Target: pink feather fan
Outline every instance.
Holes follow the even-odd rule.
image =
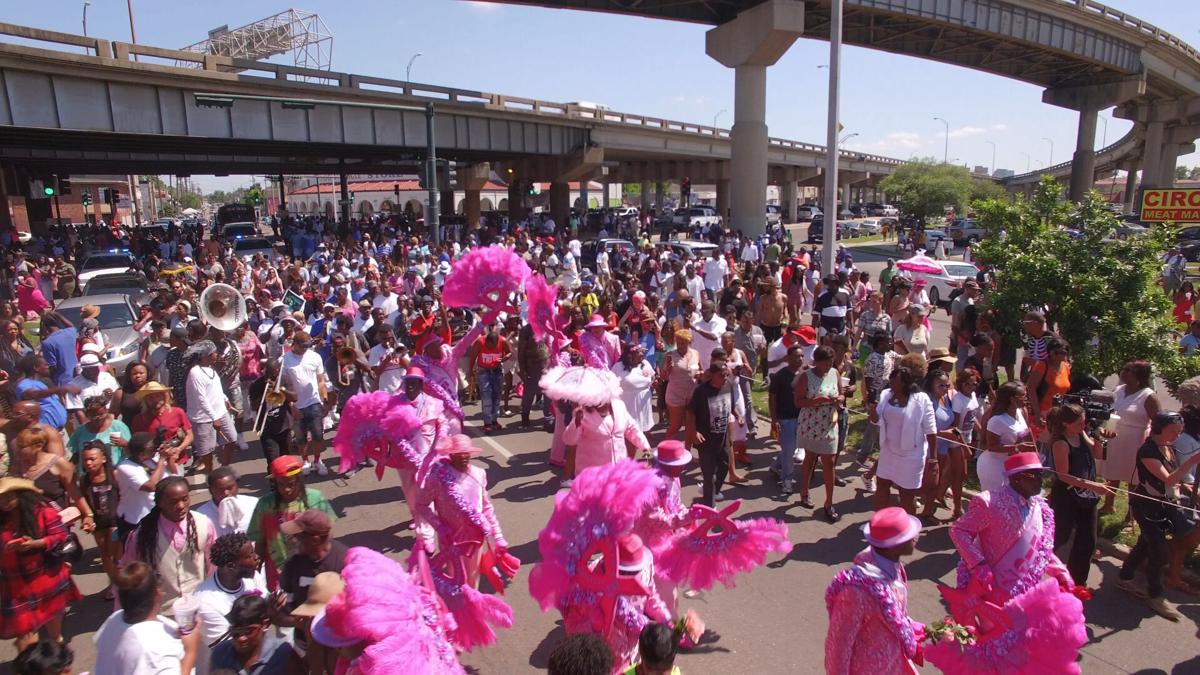
[[[365,675],[394,675],[400,673],[420,673],[424,675],[457,675],[465,673],[447,636],[455,629],[453,620],[443,609],[437,596],[397,562],[375,551],[360,547],[349,548],[342,576],[346,585],[343,593],[326,607],[326,619],[336,634],[365,641],[367,645],[356,663],[358,673]]]
[[[656,573],[681,585],[696,590],[708,590],[718,581],[732,588],[734,577],[764,564],[768,553],[788,554],[792,549],[786,524],[774,519],[762,518],[731,520],[730,516],[741,506],[738,499],[720,511],[701,505],[692,506],[692,513],[697,520],[694,526],[677,535],[665,546],[656,560]]]
[[[544,612],[553,607],[565,612],[575,597],[586,595],[576,579],[577,572],[589,562],[583,557],[596,541],[628,533],[656,497],[657,479],[654,471],[635,461],[627,460],[615,464],[590,467],[579,473],[568,493],[557,499],[549,521],[538,537],[541,560],[531,571],[529,582],[530,592]]]
[[[558,319],[557,297],[558,289],[557,285],[548,283],[543,275],[539,273],[534,273],[526,280],[525,289],[527,300],[527,314],[530,325],[535,337],[540,340],[547,337],[556,338],[562,337]]]
[[[508,303],[510,294],[518,292],[530,274],[530,269],[521,257],[511,251],[498,246],[473,249],[454,263],[451,273],[447,276],[442,292],[442,301],[450,307],[486,307],[485,316],[503,311],[514,314],[518,311]]]
[[[419,430],[421,422],[413,407],[402,402],[394,395],[383,392],[359,393],[349,399],[343,411],[333,443],[334,450],[340,455],[339,471],[346,472],[365,459],[375,460],[377,477],[381,478],[385,468],[416,468],[422,466],[423,456],[412,443],[412,439]]]

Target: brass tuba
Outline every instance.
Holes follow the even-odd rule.
[[[237,289],[227,284],[215,283],[205,288],[200,297],[198,311],[200,318],[206,323],[216,329],[227,332],[231,331],[247,321],[248,316],[245,299]]]

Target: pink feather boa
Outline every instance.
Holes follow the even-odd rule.
[[[465,673],[447,636],[456,629],[453,619],[443,611],[438,597],[398,563],[375,551],[360,547],[349,548],[342,574],[345,584],[341,602],[330,602],[326,609],[326,619],[337,634],[366,642],[367,646],[355,664],[357,673],[364,675],[394,675],[400,673],[421,673],[425,675],[460,675]]]
[[[631,531],[634,525],[656,498],[657,477],[654,471],[635,461],[626,460],[615,464],[590,467],[579,473],[568,493],[556,498],[555,508],[546,526],[539,534],[538,541],[542,561],[534,566],[529,579],[530,593],[544,611],[557,607],[565,617],[578,604],[596,600],[574,580],[578,568],[588,562],[581,557],[595,541],[609,537],[617,537]]]
[[[496,635],[492,625],[509,628],[513,625],[513,612],[511,607],[499,597],[485,594],[466,584],[458,584],[440,576],[434,579],[438,592],[450,613],[454,616],[456,628],[448,633],[448,637],[457,647],[466,651],[471,651],[478,646],[486,646],[496,642]]]
[[[442,301],[450,307],[484,307],[491,312],[507,311],[511,313],[518,313],[509,303],[510,295],[519,291],[531,273],[528,265],[516,253],[498,246],[491,246],[472,250],[455,262],[442,290]]]
[[[1005,603],[1004,608],[1014,626],[1003,635],[991,641],[963,647],[954,642],[937,642],[925,648],[925,655],[927,660],[948,675],[1077,675],[1081,671],[1076,660],[1080,648],[1087,642],[1082,603],[1074,594],[1061,590],[1057,580],[1046,579]]]

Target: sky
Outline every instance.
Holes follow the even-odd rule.
[[[587,12],[453,0],[306,0],[302,8],[319,13],[333,37],[332,70],[401,79],[411,56],[420,53],[412,65],[412,81],[562,102],[589,101],[620,111],[694,123],[732,125],[734,74],[704,54],[705,26]],[[970,166],[991,166],[995,143],[995,166],[1019,172],[1068,160],[1074,149],[1077,112],[1042,104],[1040,87],[960,67],[854,47],[843,48],[841,117],[848,148],[899,158],[942,157],[947,128],[936,117],[949,122],[949,160]],[[801,38],[768,72],[767,120],[771,136],[825,144],[827,89],[828,42]],[[211,27],[244,25],[288,8],[288,3],[260,0],[207,0],[200,2],[133,0],[138,43],[178,48],[203,40]],[[1108,0],[1109,6],[1132,14],[1194,44],[1200,44],[1200,2],[1189,0]],[[46,0],[36,3],[0,2],[0,21],[80,34],[84,0]],[[129,41],[129,23],[125,0],[89,0],[88,35]],[[1102,112],[1095,147],[1125,135],[1131,123],[1112,118],[1110,110]],[[195,177],[195,182],[206,190],[249,184],[250,177]],[[1180,158],[1184,165],[1200,164],[1200,154]],[[272,60],[290,63],[290,55]]]

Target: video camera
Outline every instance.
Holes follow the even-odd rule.
[[[1114,396],[1112,392],[1101,389],[1091,389],[1089,390],[1081,390],[1061,395],[1056,395],[1053,400],[1054,405],[1060,405],[1067,403],[1078,405],[1084,411],[1087,425],[1089,429],[1094,430],[1099,428],[1110,419],[1114,412]]]

